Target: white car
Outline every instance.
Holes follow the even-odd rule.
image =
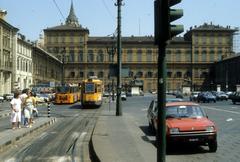
[[[0,96],[0,102],[3,102],[4,101],[4,97],[2,96]]]
[[[121,92],[121,100],[127,101],[125,100],[127,100],[126,93],[125,92]]]
[[[9,101],[11,101],[13,99],[14,95],[15,94],[7,94],[6,96],[6,100]]]

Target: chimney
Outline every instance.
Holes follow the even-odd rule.
[[[0,19],[6,20],[5,19],[6,14],[7,16],[7,11],[5,10],[0,10]]]

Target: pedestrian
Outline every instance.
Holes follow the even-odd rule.
[[[32,97],[34,101],[35,105],[34,103],[33,113],[33,117],[38,117],[38,113],[37,104],[38,104],[37,101],[37,97],[36,92],[32,92]],[[34,121],[33,122],[34,124]]]
[[[20,94],[17,90],[14,94],[14,98],[10,101],[12,102],[10,102],[12,111],[11,112],[11,117],[12,129],[21,128],[20,124],[21,120],[21,106],[22,102],[20,98]]]
[[[35,102],[33,98],[32,99],[32,95],[30,89],[27,93],[27,97],[25,99],[24,104],[23,102],[24,108],[24,113],[25,121],[25,125],[26,127],[30,127],[31,129],[33,122],[32,123],[33,119],[32,121],[33,118],[33,109],[35,106]]]
[[[22,103],[23,104],[27,96],[27,92],[30,90],[28,88],[21,91],[23,92],[20,94],[20,100],[21,98]],[[23,125],[25,126],[26,124],[24,113],[24,106],[22,105],[22,113],[21,117],[22,121],[21,119]]]

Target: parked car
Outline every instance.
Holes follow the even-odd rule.
[[[4,102],[4,97],[2,96],[0,96],[0,102]]]
[[[216,96],[216,100],[220,100],[220,101],[224,100],[228,100],[228,95],[226,93],[222,92],[212,92],[213,95]]]
[[[236,104],[236,102],[240,102],[240,92],[236,92],[232,94],[230,98],[231,98],[233,104]]]
[[[199,93],[197,98],[197,102],[205,102],[203,103],[208,102],[209,103],[210,102],[214,102],[215,104],[216,100],[216,97],[210,92],[203,92]]]
[[[125,92],[121,92],[121,100],[126,101],[127,99],[126,93]]]
[[[170,102],[166,104],[166,132],[167,148],[173,144],[178,143],[186,143],[202,145],[208,145],[210,152],[216,152],[218,146],[217,143],[217,130],[215,125],[213,121],[209,120],[204,110],[198,104],[190,102]],[[156,99],[151,101],[147,114],[149,125],[150,130],[157,131],[157,112],[158,112]]]
[[[13,93],[9,94],[6,94],[5,96],[5,100],[10,101],[13,99],[14,95]]]
[[[199,92],[192,92],[189,98],[190,101],[197,101],[197,99]]]
[[[48,95],[43,93],[39,93],[41,94],[36,94],[36,99],[38,103],[40,103],[49,102],[50,100]]]

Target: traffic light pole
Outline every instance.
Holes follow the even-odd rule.
[[[160,42],[158,45],[158,81],[157,85],[158,91],[157,95],[158,105],[158,122],[157,124],[158,126],[156,139],[157,143],[157,162],[165,162],[166,148],[166,112],[165,108],[166,100],[166,62],[165,53],[166,43],[164,42]]]

